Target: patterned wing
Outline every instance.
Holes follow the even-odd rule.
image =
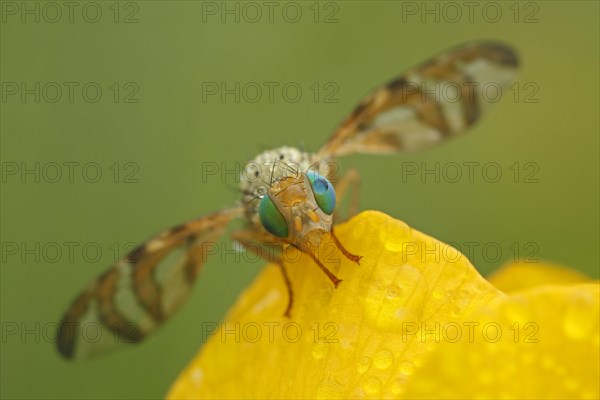
[[[137,343],[153,332],[176,311],[189,295],[201,267],[214,242],[224,231],[229,221],[240,215],[240,209],[229,209],[193,220],[163,232],[136,248],[93,282],[85,291],[78,296],[64,316],[61,324],[57,341],[58,351],[67,358],[81,358],[101,352],[119,343]]]
[[[321,159],[353,153],[389,153],[415,151],[462,133],[478,121],[491,105],[497,102],[503,90],[516,80],[518,62],[517,55],[512,49],[502,44],[486,42],[475,42],[450,50],[407,72],[369,94],[340,125],[318,153]]]

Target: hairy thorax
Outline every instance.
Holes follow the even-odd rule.
[[[241,188],[243,195],[242,201],[246,206],[246,216],[252,222],[258,222],[257,217],[257,211],[260,198],[265,195],[272,186],[277,184],[283,179],[287,177],[297,177],[299,174],[307,172],[309,169],[317,171],[321,168],[321,164],[317,160],[315,154],[302,151],[293,147],[285,146],[264,151],[252,160],[248,162],[242,171],[241,182]]]

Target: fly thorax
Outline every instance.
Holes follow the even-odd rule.
[[[292,147],[284,146],[278,148],[265,151],[261,153],[245,165],[240,175],[240,185],[243,196],[242,201],[246,206],[246,215],[251,222],[255,222],[258,205],[258,200],[262,197],[270,190],[273,185],[276,185],[285,178],[292,177],[300,177],[302,173],[307,171],[312,168],[320,168],[317,162],[314,154],[302,151]]]

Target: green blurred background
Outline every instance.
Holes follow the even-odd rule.
[[[392,157],[357,155],[342,159],[342,167],[356,166],[362,173],[361,209],[379,209],[442,241],[476,246],[469,258],[484,275],[514,257],[563,263],[598,278],[599,203],[598,82],[599,27],[597,2],[478,3],[471,17],[465,5],[443,8],[443,3],[381,2],[277,3],[271,23],[265,4],[146,1],[116,3],[112,2],[78,3],[69,22],[68,7],[56,2],[63,14],[58,18],[55,7],[36,2],[2,2],[1,69],[2,244],[1,290],[2,338],[1,398],[159,398],[201,345],[199,333],[203,321],[219,321],[236,297],[261,269],[262,263],[209,261],[189,303],[155,336],[142,345],[85,362],[72,363],[62,360],[46,337],[78,291],[114,260],[116,248],[122,256],[128,242],[139,242],[161,229],[234,203],[237,197],[234,177],[202,179],[203,162],[226,163],[228,169],[246,161],[263,148],[286,144],[317,149],[336,125],[371,88],[448,47],[475,39],[498,39],[516,47],[523,63],[519,83],[469,135],[422,153]],[[429,169],[438,161],[441,166],[463,162],[498,163],[504,176],[496,183],[486,182],[477,168],[474,182],[425,179],[413,176],[402,178],[402,166],[424,163]],[[202,96],[202,82],[279,83],[270,102],[266,91],[253,103],[254,91],[240,97]],[[79,161],[71,183],[63,165],[63,178],[52,184],[53,165]],[[285,98],[280,88],[290,81],[302,88],[302,97],[297,103]],[[82,87],[91,81],[102,88],[102,96],[94,103],[83,97]],[[40,81],[40,102],[33,95],[9,94],[23,82],[31,88]],[[38,183],[33,175],[11,175],[12,167],[34,168],[37,162],[42,173]],[[53,81],[63,88],[63,98],[54,102]],[[102,176],[97,183],[84,181],[95,177],[94,165],[100,165]],[[77,82],[72,103],[65,82]],[[72,260],[66,252],[69,242],[77,243]],[[218,13],[225,7],[235,12],[222,19]],[[514,183],[514,163],[522,172]],[[95,97],[93,85],[88,85],[88,99]],[[533,170],[537,182],[524,182]],[[303,12],[298,22],[293,22],[297,8]],[[81,166],[94,163],[83,175]],[[21,15],[25,6],[35,14]],[[433,14],[420,15],[427,7]],[[257,4],[263,15],[256,17]]]

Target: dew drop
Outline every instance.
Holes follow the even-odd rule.
[[[426,356],[423,354],[418,354],[414,356],[413,360],[413,364],[418,367],[422,367],[425,362]]]
[[[520,359],[521,357],[521,362],[525,365],[529,365],[533,364],[537,357],[535,352],[526,352],[522,354],[521,353]]]
[[[390,388],[391,391],[394,396],[398,397],[404,392],[406,383],[407,383],[407,380],[403,378],[398,378],[393,381]]]
[[[495,378],[493,374],[489,371],[485,370],[481,370],[477,375],[478,381],[483,385],[489,385],[493,383]]]
[[[555,365],[555,360],[551,357],[548,355],[544,355],[541,361],[541,364],[543,368],[549,370],[554,369]]]
[[[363,356],[357,361],[356,366],[357,372],[361,374],[365,373],[370,367],[371,363],[371,358],[366,356]]]
[[[576,340],[582,340],[591,336],[597,319],[597,310],[594,310],[594,305],[592,296],[586,293],[582,293],[573,297],[564,315],[563,324],[564,333],[569,337]]]
[[[339,303],[333,303],[329,308],[329,313],[332,315],[339,315],[341,308]]]
[[[377,378],[373,376],[368,378],[367,379],[364,385],[364,389],[366,393],[366,394],[371,396],[378,395],[381,391],[381,385],[382,387],[381,381]]]
[[[402,296],[402,289],[398,285],[392,284],[387,287],[386,293],[386,297],[390,299],[396,299]]]
[[[433,290],[432,294],[433,298],[437,300],[443,299],[445,295],[444,290],[438,287],[437,287]]]
[[[513,301],[506,304],[503,310],[505,316],[507,320],[511,321],[524,323],[533,319],[527,305],[517,301]]]
[[[399,297],[392,300],[388,297],[389,293],[389,283],[383,284],[371,285],[364,293],[365,298],[364,307],[365,322],[378,330],[399,331],[403,320],[418,319],[418,315],[411,315],[422,312],[416,308],[408,308],[401,302]],[[400,266],[394,265],[389,265],[389,267],[393,267],[400,280],[396,282],[398,289],[391,290],[393,296],[396,292],[398,296],[404,293],[412,293],[411,302],[418,304],[423,304],[430,295],[423,275],[419,269],[409,264],[404,264]],[[412,314],[407,316],[407,312]]]
[[[407,243],[406,239],[410,232],[410,228],[405,223],[398,221],[391,221],[386,224],[386,229],[381,230],[382,240],[385,244],[385,249],[391,252],[402,252],[406,250],[408,241]]]
[[[452,308],[451,313],[450,313],[452,317],[457,318],[461,316],[463,312],[463,308],[458,305],[457,305]]]
[[[407,361],[400,363],[399,369],[400,373],[406,377],[407,377],[413,374],[415,367],[413,363]]]
[[[204,374],[204,373],[201,368],[196,368],[192,371],[191,376],[193,384],[197,387],[200,387],[203,380]]]
[[[564,384],[567,389],[571,391],[575,391],[578,389],[579,389],[580,384],[579,383],[575,378],[569,377],[564,380]]]
[[[375,356],[373,360],[373,364],[374,364],[376,368],[383,370],[387,369],[388,368],[392,365],[394,360],[394,356],[393,353],[388,350],[383,350],[379,351]]]

